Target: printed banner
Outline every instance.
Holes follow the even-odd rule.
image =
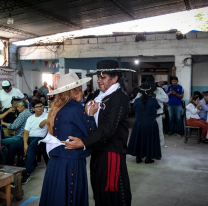
[[[2,89],[2,81],[7,80],[9,80],[10,81],[12,86],[16,88],[17,87],[16,80],[16,71],[11,69],[0,69],[0,89]]]

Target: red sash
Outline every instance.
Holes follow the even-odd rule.
[[[107,185],[105,189],[105,191],[118,191],[118,182],[120,166],[120,155],[119,153],[109,152],[108,153],[108,172],[107,181]]]

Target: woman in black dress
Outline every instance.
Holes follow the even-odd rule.
[[[156,99],[149,96],[150,93],[155,91],[156,88],[151,86],[147,83],[143,83],[139,88],[138,86],[138,92],[142,93],[141,97],[136,99],[133,108],[135,112],[136,118],[132,131],[128,146],[127,154],[131,154],[132,156],[136,156],[136,162],[138,163],[142,162],[142,158],[146,157],[145,162],[146,164],[154,162],[153,158],[160,159],[161,157],[161,151],[158,125],[156,119],[157,111],[160,107]]]

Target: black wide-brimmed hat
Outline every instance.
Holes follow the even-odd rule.
[[[112,60],[102,60],[97,62],[97,71],[92,73],[87,74],[86,76],[91,76],[101,74],[109,74],[115,72],[136,72],[135,70],[123,68],[119,68],[119,64],[118,61]]]
[[[148,94],[155,91],[156,89],[156,87],[150,85],[149,83],[145,82],[141,84],[142,85],[138,87],[137,90],[139,93],[143,93]]]
[[[149,76],[149,78],[148,76],[145,82],[150,84],[155,83],[155,84],[159,82],[155,82],[155,78],[153,76]]]

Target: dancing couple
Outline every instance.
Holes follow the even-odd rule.
[[[90,168],[90,176],[95,202],[95,206],[131,206],[131,194],[129,178],[126,163],[127,142],[128,138],[127,116],[129,111],[129,98],[123,89],[126,87],[125,77],[123,72],[134,72],[133,70],[127,69],[120,69],[117,61],[111,60],[102,60],[97,63],[97,71],[88,75],[97,75],[98,79],[99,90],[94,93],[92,100],[88,102],[85,108],[81,106],[82,96],[82,85],[91,80],[90,78],[79,79],[75,73],[70,73],[65,75],[58,80],[58,88],[47,95],[52,95],[56,94],[55,100],[52,106],[47,119],[48,135],[41,141],[46,142],[47,151],[50,156],[49,162],[46,171],[39,206],[88,206],[88,189],[86,167],[86,157],[91,155]]]

